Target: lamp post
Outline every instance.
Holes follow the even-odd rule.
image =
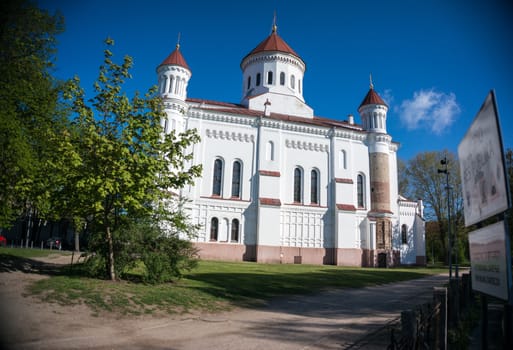
[[[451,217],[450,196],[449,175],[448,166],[448,162],[446,154],[443,159],[439,161],[443,167],[443,169],[438,169],[438,174],[442,173],[446,175],[446,186],[445,188],[447,192],[447,199],[448,221],[448,226],[449,248],[449,274],[450,280],[452,277],[452,260],[453,240],[451,226]],[[456,279],[458,276],[456,267]]]

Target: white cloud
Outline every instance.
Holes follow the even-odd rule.
[[[460,112],[460,107],[456,101],[456,97],[453,92],[448,94],[432,90],[422,90],[414,92],[413,99],[409,100],[404,100],[398,108],[400,117],[403,124],[410,130],[414,129],[423,128],[429,129],[436,134],[440,134],[446,129],[451,126],[457,116]]]
[[[392,90],[390,89],[385,89],[381,95],[382,98],[389,107],[391,106],[394,100],[394,96],[392,94]]]

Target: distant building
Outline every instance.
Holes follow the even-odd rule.
[[[316,117],[303,96],[303,78],[306,66],[304,61],[278,34],[275,25],[271,34],[241,60],[243,90],[240,103],[227,103],[187,97],[187,88],[192,72],[178,47],[157,67],[159,90],[168,117],[161,121],[166,133],[196,128],[203,141],[193,146],[194,164],[203,164],[203,176],[192,185],[182,189],[182,194],[191,200],[189,207],[194,223],[201,224],[200,234],[194,241],[203,259],[289,263],[328,264],[355,266],[391,266],[401,264],[426,264],[422,201],[409,201],[398,194],[397,166],[396,152],[399,146],[387,132],[386,124],[388,107],[371,85],[358,109],[363,125],[356,124],[351,114],[345,121]]]

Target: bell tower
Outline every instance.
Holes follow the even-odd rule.
[[[180,50],[179,38],[175,50],[157,67],[159,94],[162,99],[167,118],[163,118],[161,124],[165,133],[170,133],[173,129],[178,133],[183,132],[185,128],[184,116],[185,116],[188,106],[185,101],[187,97],[187,86],[192,73],[183,56]]]
[[[371,77],[369,91],[360,105],[358,111],[361,117],[364,129],[368,132],[367,137],[367,142],[369,151],[370,187],[371,207],[368,215],[370,220],[375,222],[376,252],[377,261],[374,263],[380,266],[387,266],[393,263],[392,249],[392,218],[390,191],[391,187],[390,178],[390,168],[389,157],[391,141],[391,136],[387,134],[386,127],[386,122],[388,107],[381,97],[375,92]]]

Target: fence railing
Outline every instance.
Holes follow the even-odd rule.
[[[396,329],[391,329],[390,334],[390,343],[387,349],[392,350],[413,349],[417,350],[426,349],[439,349],[443,350],[447,349],[447,330],[452,326],[457,325],[461,314],[466,311],[473,301],[473,297],[470,284],[470,278],[469,274],[463,274],[461,279],[454,279],[450,281],[449,288],[441,287],[435,287],[433,291],[433,301],[418,306],[412,310],[406,310],[401,313],[401,319],[400,332]]]

